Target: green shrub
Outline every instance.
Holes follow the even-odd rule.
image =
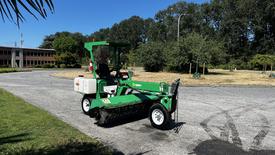
[[[52,64],[44,64],[40,66],[43,68],[54,68],[56,66]]]
[[[225,62],[225,53],[223,47],[223,42],[210,39],[197,33],[193,32],[188,34],[184,37],[180,38],[179,42],[174,42],[166,43],[165,48],[166,46],[165,51],[167,59],[167,65],[166,63],[167,69],[170,71],[183,72],[189,72],[189,65],[191,62],[194,66],[197,63],[201,64],[200,65],[204,63],[209,64],[217,65]]]
[[[41,68],[43,66],[39,65],[35,65],[34,68]]]
[[[167,45],[165,49],[164,48],[165,52],[167,61],[166,68],[168,71],[177,72],[183,72],[187,71],[188,73],[189,67],[186,68],[185,65],[188,64],[188,54],[186,50],[182,46],[178,46],[178,43],[176,42],[172,42],[165,45]]]
[[[0,73],[6,73],[13,72],[17,72],[17,69],[13,68],[0,68]]]
[[[140,58],[138,52],[135,50],[130,50],[128,54],[127,55],[128,62],[128,66],[143,66],[140,60]]]
[[[66,68],[68,66],[65,64],[60,64],[60,66],[59,64],[60,68]]]
[[[141,63],[142,63],[145,70],[145,71],[156,72],[163,70],[165,63],[165,58],[163,48],[163,44],[158,42],[151,42],[149,43],[140,45],[136,52],[139,54],[139,58]]]
[[[75,64],[74,63],[73,68],[81,68],[81,65],[79,64]]]
[[[208,65],[208,69],[216,69],[217,67],[217,66],[210,64]]]
[[[252,58],[250,62],[251,68],[263,69],[266,70],[267,68],[271,68],[272,67],[270,66],[275,64],[275,56],[273,55],[266,55],[258,54],[256,55]]]
[[[77,63],[76,58],[77,60],[77,55],[69,52],[64,52],[66,53],[62,53],[55,55],[55,57],[56,63],[60,65],[63,64],[68,65],[72,65]]]

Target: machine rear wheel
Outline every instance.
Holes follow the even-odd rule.
[[[164,129],[168,124],[171,119],[170,115],[166,109],[160,104],[153,104],[150,109],[149,112],[149,118],[152,126],[159,129]]]
[[[81,103],[82,110],[84,114],[88,115],[89,113],[89,111],[91,103],[91,99],[86,96],[84,96]]]

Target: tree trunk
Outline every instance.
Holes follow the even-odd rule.
[[[191,74],[192,70],[192,63],[190,63],[189,73],[191,76],[192,72]]]
[[[205,75],[205,63],[203,63],[203,75]]]
[[[272,76],[273,68],[273,64],[271,64],[271,73],[270,73]]]

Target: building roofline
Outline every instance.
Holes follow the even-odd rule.
[[[37,50],[50,51],[55,51],[55,49],[51,49],[39,48],[28,48],[22,47],[24,48],[18,47],[5,46],[1,46],[0,44],[0,48],[4,48],[17,49],[21,49],[25,50],[23,49],[30,50]]]

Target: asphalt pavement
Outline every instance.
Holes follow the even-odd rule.
[[[73,80],[53,77],[49,75],[57,71],[46,71],[25,72],[0,74],[0,86],[10,92],[22,98],[28,102],[45,110],[88,135],[97,138],[105,144],[126,154],[173,154],[222,155],[226,154],[247,155],[275,155],[275,87],[269,87],[179,87],[179,121],[171,126],[171,130],[160,130],[152,128],[147,118],[133,118],[115,122],[112,126],[106,127],[101,127],[95,124],[95,120],[83,114],[81,110],[80,101],[83,96],[73,91]]]

